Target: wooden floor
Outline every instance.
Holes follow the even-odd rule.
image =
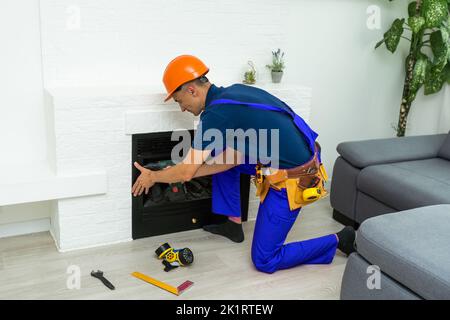
[[[238,244],[234,243],[223,237],[210,234],[200,229],[169,235],[152,237],[114,245],[63,253],[58,253],[49,232],[0,239],[0,299],[206,299],[339,299],[341,281],[347,258],[338,251],[332,264],[300,266],[287,270],[282,270],[270,275],[256,271],[251,262],[250,252],[254,221],[244,222],[245,242]],[[327,198],[317,203],[303,209],[289,235],[287,242],[302,240],[337,232],[343,227],[331,218],[332,211]],[[167,273],[163,271],[161,261],[156,258],[154,252],[157,247],[167,241],[175,248],[189,247],[195,254],[195,263],[188,267],[178,268]],[[135,278],[130,275],[135,270],[175,286],[187,280],[193,281],[194,285],[178,297]],[[67,289],[68,276],[67,268],[72,265],[80,266],[81,274],[81,289]],[[109,290],[98,280],[90,276],[90,272],[95,269],[104,271],[105,275],[117,288],[113,291]]]

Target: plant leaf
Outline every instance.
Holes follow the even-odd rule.
[[[416,15],[416,1],[412,1],[414,2],[410,2],[408,6],[408,13],[409,17],[417,16]]]
[[[410,97],[411,97],[416,94],[425,81],[428,62],[428,58],[425,54],[420,53],[417,58],[414,68],[412,72],[412,79],[410,83]]]
[[[408,23],[413,33],[418,33],[422,28],[425,24],[425,18],[418,16],[408,17]]]
[[[424,86],[424,93],[425,95],[429,95],[437,92],[441,90],[442,87],[446,80],[446,74],[447,70],[440,70],[440,71],[435,67],[437,66],[431,66],[427,72],[425,81]]]
[[[436,69],[436,72],[441,72],[447,63],[448,58],[450,49],[450,45],[448,42],[448,33],[445,27],[439,30],[434,32],[430,35],[430,43],[433,54],[434,55],[433,64]]]
[[[447,27],[444,26],[440,28],[442,39],[445,45],[450,45],[450,26],[448,27]]]
[[[448,15],[448,5],[447,0],[423,0],[421,11],[421,15],[425,18],[426,22],[426,27],[429,28],[439,27],[442,22],[447,19]]]
[[[387,49],[391,52],[394,53],[397,48],[398,45],[401,38],[401,36],[404,30],[403,26],[405,19],[395,19],[390,28],[386,33],[385,31],[384,38]]]
[[[380,40],[376,45],[375,48],[376,49],[384,43],[385,39]]]

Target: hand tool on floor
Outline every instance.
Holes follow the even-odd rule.
[[[194,257],[192,251],[188,248],[178,249],[174,249],[167,243],[162,244],[155,252],[159,259],[163,259],[162,263],[165,267],[163,270],[167,272],[179,266],[184,266],[189,265],[193,263]]]
[[[103,271],[97,270],[95,273],[94,269],[92,272],[91,270],[91,276],[96,278],[102,281],[103,284],[107,287],[112,290],[116,289],[115,288],[103,275]]]
[[[187,280],[177,287],[174,287],[170,285],[148,276],[139,272],[133,272],[132,275],[133,276],[139,279],[154,285],[160,288],[178,296],[179,295],[180,295],[194,284],[192,281]]]

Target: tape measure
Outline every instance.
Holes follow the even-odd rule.
[[[162,244],[155,252],[159,259],[163,259],[162,263],[165,267],[164,271],[168,272],[169,271],[180,266],[184,266],[192,264],[194,260],[193,252],[188,248],[178,249],[174,249],[167,243]]]
[[[320,188],[308,188],[303,191],[303,200],[306,201],[311,201],[316,200],[320,198],[322,193]]]

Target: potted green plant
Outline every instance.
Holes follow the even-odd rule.
[[[283,69],[285,68],[284,57],[284,52],[283,52],[279,49],[276,51],[272,51],[272,63],[271,65],[267,65],[265,66],[271,70],[272,82],[276,83],[280,82],[283,75]]]
[[[248,61],[248,65],[250,66],[250,69],[244,73],[244,78],[243,83],[248,84],[255,84],[256,80],[256,70],[252,61]]]
[[[393,53],[395,52],[401,39],[404,39],[410,42],[410,47],[409,52],[405,60],[405,76],[399,117],[396,129],[398,137],[404,136],[407,124],[407,117],[413,102],[419,89],[423,86],[425,95],[428,95],[439,92],[446,83],[450,84],[450,40],[449,36],[450,32],[450,0],[417,0],[408,3],[408,18],[398,18],[394,20],[390,29],[385,32],[383,39],[376,44],[375,49],[384,43],[389,51]],[[405,30],[408,34],[404,35]]]

